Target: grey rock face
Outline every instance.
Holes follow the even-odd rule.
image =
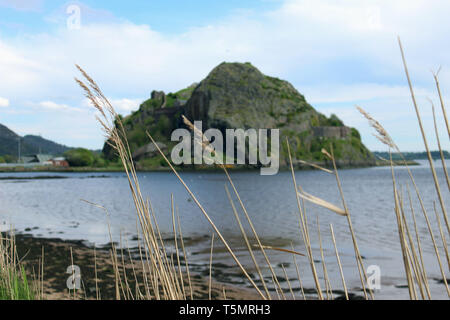
[[[211,72],[206,79],[202,81],[194,91],[186,106],[186,116],[192,120],[202,120],[208,127],[217,126],[224,126],[228,128],[276,128],[281,123],[290,127],[298,129],[306,121],[315,111],[305,100],[303,96],[294,89],[288,82],[266,76],[250,64],[232,63],[222,63]]]
[[[361,142],[360,136],[356,129],[347,127],[343,123],[337,116],[327,117],[314,109],[306,100],[289,82],[265,75],[249,63],[221,63],[209,73],[207,77],[199,83],[166,96],[163,91],[153,91],[150,99],[143,102],[138,111],[127,117],[124,121],[134,151],[133,156],[136,160],[155,156],[156,149],[151,145],[146,145],[145,134],[146,130],[158,136],[157,140],[171,146],[170,134],[174,129],[185,128],[180,115],[185,115],[191,122],[202,120],[202,129],[217,128],[223,132],[227,129],[280,129],[280,162],[286,166],[287,152],[286,137],[289,141],[293,157],[310,161],[325,161],[322,148],[329,149],[332,144],[337,160],[343,164],[374,164],[374,157]]]
[[[314,137],[319,137],[332,138],[334,137],[339,139],[343,139],[348,138],[351,134],[351,128],[345,126],[341,127],[322,126],[320,127],[312,127],[312,129]]]
[[[141,159],[146,158],[150,158],[158,154],[158,151],[156,147],[153,143],[150,143],[145,145],[138,149],[132,154],[133,160],[138,161]],[[155,142],[162,151],[165,151],[167,148],[166,144],[165,144],[161,142]]]

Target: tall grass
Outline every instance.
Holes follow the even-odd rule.
[[[208,297],[212,298],[212,265],[214,236],[219,239],[245,278],[261,299],[273,299],[270,290],[275,291],[277,299],[288,299],[284,292],[289,292],[292,299],[297,299],[283,264],[282,270],[287,281],[288,289],[281,286],[267,250],[275,250],[292,255],[303,300],[307,299],[304,289],[296,256],[305,256],[309,265],[315,287],[317,299],[334,299],[325,259],[319,222],[317,218],[317,228],[323,277],[322,283],[317,269],[306,209],[305,201],[318,205],[345,218],[351,238],[356,262],[356,267],[365,299],[375,299],[375,294],[367,285],[367,274],[357,241],[356,232],[353,226],[332,148],[322,151],[332,164],[332,170],[308,163],[300,159],[299,161],[335,176],[336,187],[339,192],[342,207],[307,193],[303,189],[297,181],[290,149],[289,141],[286,140],[294,192],[298,209],[299,234],[303,243],[305,254],[297,251],[278,248],[262,242],[227,168],[219,160],[215,164],[223,170],[228,182],[225,190],[248,252],[259,278],[259,285],[249,273],[201,203],[149,133],[149,138],[210,225],[213,232],[211,243],[209,270],[210,274]],[[116,152],[122,162],[129,184],[139,223],[139,233],[142,239],[139,243],[140,257],[143,273],[139,281],[135,273],[136,290],[131,290],[125,270],[120,268],[124,261],[119,262],[119,254],[113,244],[111,251],[111,258],[114,266],[116,294],[116,299],[194,299],[187,253],[183,239],[179,215],[175,213],[174,197],[171,195],[172,228],[175,247],[175,256],[169,256],[154,213],[149,200],[143,197],[123,124],[111,104],[97,85],[84,70],[77,66],[85,81],[75,79],[99,113],[98,119],[111,146]],[[419,233],[410,190],[407,184],[409,208],[414,224],[410,226],[406,217],[408,208],[405,204],[403,192],[395,177],[394,163],[391,158],[389,162],[391,166],[393,198],[393,214],[392,219],[397,225],[400,247],[410,299],[431,299],[428,276],[424,261],[422,244],[424,235]],[[359,106],[358,109],[377,132],[376,137],[391,150],[398,152],[402,157],[426,222],[429,234],[446,290],[450,298],[450,293],[438,245],[439,239],[434,235],[431,221],[426,209],[419,189],[403,155],[384,127]],[[435,168],[432,160],[401,43],[399,39],[400,49],[415,111],[417,116],[422,137],[428,157],[440,211],[435,205],[435,214],[439,229],[439,235],[448,265],[450,265],[446,236],[439,217],[441,213],[448,234],[450,232],[446,209]],[[350,297],[345,280],[336,239],[332,225],[330,223],[330,233],[346,299]],[[193,125],[191,121],[183,116],[183,121],[193,132],[201,137],[200,144],[209,152],[214,152],[202,132]],[[251,238],[246,232],[238,210],[233,201],[232,194],[238,201],[239,207],[251,232]],[[434,76],[443,114],[448,126],[441,90],[437,76]],[[439,148],[442,153],[433,105],[434,124]],[[447,182],[450,189],[445,163],[442,158]],[[262,254],[263,263],[257,261],[257,254]],[[273,282],[266,281],[265,273],[268,273]],[[180,253],[185,263],[181,264]],[[225,287],[222,295],[226,297]]]
[[[0,233],[0,300],[33,300],[40,297],[39,289],[30,282],[24,267],[20,262],[17,253],[14,235],[12,234],[8,237],[3,237]]]

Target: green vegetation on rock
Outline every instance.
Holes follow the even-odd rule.
[[[339,164],[344,166],[375,165],[375,159],[371,152],[362,144],[360,134],[356,129],[347,127],[335,114],[328,117],[315,110],[297,90],[287,81],[265,75],[249,63],[222,63],[212,70],[204,80],[178,92],[165,94],[160,91],[153,91],[150,98],[142,103],[138,110],[123,119],[124,124],[132,153],[150,143],[145,131],[149,131],[156,140],[168,146],[168,150],[175,144],[169,140],[173,129],[185,127],[181,119],[182,114],[192,121],[203,120],[203,129],[216,128],[223,132],[227,129],[243,128],[280,129],[280,142],[281,146],[280,165],[286,165],[287,155],[285,140],[287,136],[291,145],[291,149],[296,158],[309,161],[327,162],[320,150],[332,147]],[[138,166],[144,168],[160,167],[164,165],[157,159],[149,159],[158,156],[152,153],[146,157],[139,156]],[[116,156],[108,144],[104,145],[103,152],[107,160],[115,160]]]

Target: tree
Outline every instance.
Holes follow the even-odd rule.
[[[76,148],[78,149],[73,149],[66,152],[64,154],[70,166],[79,167],[88,166],[92,166],[95,158],[92,152],[86,149],[82,148]]]
[[[329,117],[329,122],[330,126],[334,126],[339,127],[344,125],[342,121],[334,114],[331,114],[330,119]]]

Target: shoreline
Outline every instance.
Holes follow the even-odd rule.
[[[111,245],[107,244],[99,247],[95,247],[95,259],[94,255],[94,247],[83,240],[66,240],[59,238],[44,238],[22,233],[16,233],[15,240],[19,259],[22,263],[28,275],[35,281],[39,273],[43,252],[44,270],[44,283],[43,287],[44,299],[51,300],[65,300],[71,299],[94,300],[99,292],[100,299],[111,300],[116,300],[115,277],[110,253]],[[136,278],[141,292],[145,291],[142,281],[142,262],[136,257],[139,253],[137,247],[128,249],[117,249],[122,278],[125,274],[133,294],[136,288]],[[223,292],[225,288],[227,300],[257,300],[261,298],[256,291],[246,287],[220,281],[213,276],[211,290],[212,299],[223,299]],[[209,274],[204,276],[204,272],[198,272],[190,271],[194,299],[209,299]],[[73,264],[79,266],[81,271],[81,288],[74,296],[73,291],[67,288],[67,279],[72,275],[66,271]],[[187,292],[189,285],[184,274],[185,285]],[[3,238],[8,234],[3,232],[0,234]],[[185,294],[190,297],[190,292]],[[97,282],[96,280],[95,273],[97,273]],[[184,261],[181,255],[180,260]]]
[[[42,251],[44,255],[44,271],[43,300],[95,300],[98,292],[101,300],[116,300],[115,276],[111,256],[111,243],[96,247],[94,260],[94,245],[84,240],[66,240],[59,238],[39,237],[24,233],[16,233],[15,240],[19,259],[24,267],[28,276],[36,282],[42,262]],[[211,296],[212,300],[224,300],[224,289],[227,300],[261,300],[261,297],[243,276],[232,271],[232,267],[216,261],[212,266]],[[122,277],[125,273],[131,291],[136,292],[136,279],[138,279],[140,292],[145,292],[142,275],[142,263],[139,258],[139,249],[135,248],[116,248]],[[190,276],[194,300],[209,300],[209,263],[201,264],[189,262]],[[66,283],[71,274],[67,269],[73,264],[80,267],[81,275],[81,289],[74,295],[73,291],[68,289]],[[307,300],[317,300],[316,288],[303,287]],[[350,300],[360,300],[364,299],[360,291],[348,291]],[[187,300],[190,300],[190,292],[186,272],[182,271]],[[290,291],[286,286],[286,281],[285,277],[279,277],[286,298],[290,300]],[[333,292],[334,300],[345,300],[344,292],[336,288]],[[272,299],[276,299],[279,293],[273,288],[269,288]],[[263,288],[255,274],[249,273],[262,291]],[[291,289],[299,296],[300,288],[294,287]],[[184,257],[180,255],[181,265],[184,270]],[[8,232],[0,232],[0,236],[4,237]],[[168,253],[168,258],[172,259],[172,254]],[[187,242],[195,239],[185,238]],[[192,256],[200,253],[192,252]],[[95,275],[97,271],[97,283]],[[121,293],[121,299],[125,298]]]
[[[68,173],[108,173],[123,172],[123,167],[108,167],[104,168],[86,167],[51,167],[47,166],[27,167],[18,166],[14,167],[0,167],[0,173],[10,173],[33,172],[45,172]],[[222,171],[221,167],[213,166],[207,166],[195,167],[176,167],[177,172],[198,172],[202,173],[209,172],[215,172]],[[353,169],[377,167],[387,167],[391,165],[385,161],[375,161],[377,162],[373,164],[339,165],[337,162],[338,169]],[[154,168],[136,168],[136,172],[171,172],[170,167],[156,167]],[[227,167],[227,170],[236,172],[243,171],[257,171],[261,169],[259,168],[248,166],[241,167]],[[305,164],[295,164],[294,170],[302,171],[319,170]],[[321,166],[328,169],[332,169],[332,166],[319,162],[311,162],[312,164]],[[407,160],[406,165],[411,166],[419,166],[420,164],[413,160]],[[404,161],[393,161],[393,166],[405,166]],[[290,170],[290,166],[280,166],[279,171],[281,172]]]

